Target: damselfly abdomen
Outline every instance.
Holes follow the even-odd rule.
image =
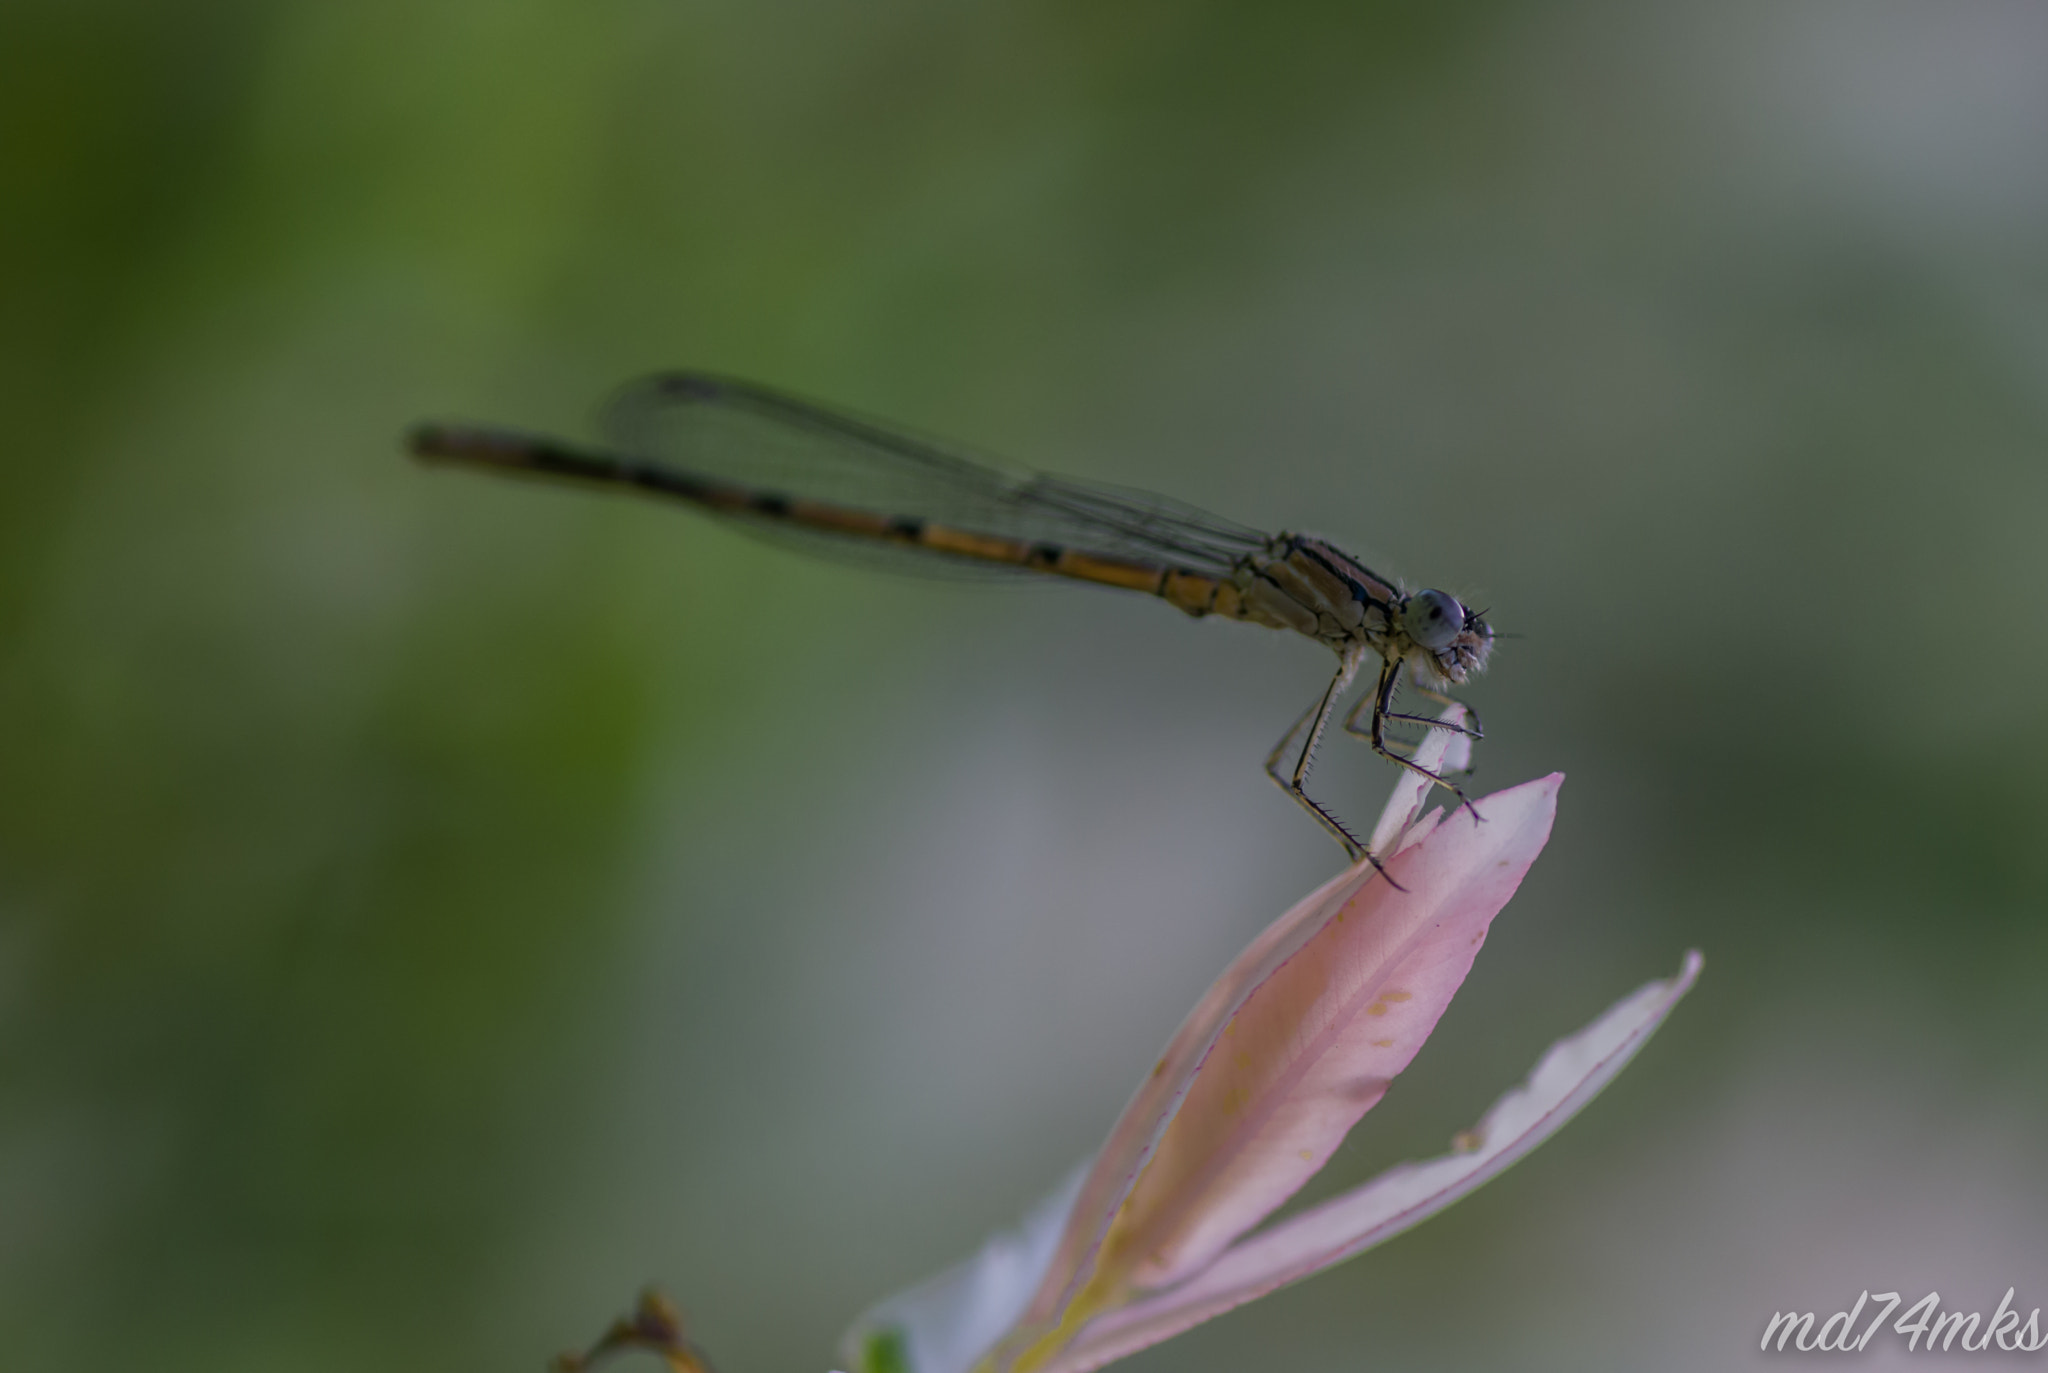
[[[1368,652],[1381,660],[1377,684],[1343,719],[1345,731],[1367,738],[1376,752],[1467,799],[1454,783],[1395,751],[1383,734],[1389,720],[1479,734],[1477,729],[1393,709],[1403,668],[1432,697],[1484,669],[1495,635],[1483,617],[1440,589],[1408,593],[1320,538],[1288,533],[1269,535],[1145,493],[1043,475],[1013,475],[975,463],[924,439],[747,382],[694,373],[672,373],[628,385],[603,412],[606,448],[585,448],[499,428],[421,425],[410,436],[418,457],[670,497],[777,537],[972,567],[1070,578],[1152,594],[1194,616],[1216,615],[1299,632],[1332,648],[1340,663],[1325,692],[1282,737],[1266,761],[1267,773],[1357,859],[1368,855],[1356,834],[1304,790],[1320,735]]]

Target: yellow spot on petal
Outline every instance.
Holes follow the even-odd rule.
[[[1412,994],[1404,991],[1387,991],[1382,994],[1382,998],[1386,1001],[1399,1003],[1412,999]]]
[[[1314,1161],[1314,1155],[1313,1150],[1303,1149],[1298,1151],[1299,1157],[1305,1161]]]
[[[1157,1077],[1163,1075],[1167,1068],[1167,1060],[1163,1057],[1156,1065],[1151,1075]]]
[[[1477,1150],[1485,1143],[1483,1138],[1477,1131],[1461,1131],[1452,1138],[1451,1146],[1454,1153],[1469,1153]]]
[[[1388,1008],[1384,1003],[1376,1001],[1366,1008],[1366,1013],[1371,1016],[1385,1016],[1388,1012]]]
[[[1394,1040],[1389,1038],[1374,1040],[1370,1042],[1373,1047],[1377,1047],[1388,1048],[1393,1046]]]

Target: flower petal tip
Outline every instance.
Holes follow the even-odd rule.
[[[1697,948],[1687,951],[1680,971],[1673,983],[1673,990],[1681,994],[1689,990],[1698,977],[1704,965],[1703,953]]]

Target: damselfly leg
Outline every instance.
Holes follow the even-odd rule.
[[[1447,708],[1456,705],[1469,717],[1466,723],[1449,722],[1439,716],[1433,717],[1393,711],[1387,713],[1384,719],[1423,726],[1425,731],[1439,729],[1460,734],[1475,743],[1485,737],[1483,727],[1476,711],[1466,703],[1414,681],[1411,675],[1409,685],[1419,694]],[[1388,748],[1402,752],[1402,756],[1412,758],[1421,741],[1385,740]],[[1367,737],[1355,724],[1355,713],[1345,722],[1347,731],[1355,737]],[[1473,771],[1469,758],[1464,766],[1444,768],[1449,773],[1468,775]]]
[[[1483,737],[1478,728],[1425,717],[1395,712],[1391,709],[1394,693],[1399,681],[1402,664],[1397,658],[1383,661],[1379,679],[1373,691],[1359,700],[1343,721],[1344,730],[1353,736],[1367,739],[1376,753],[1452,792],[1462,807],[1471,812],[1475,820],[1483,819],[1461,788],[1442,773],[1429,769],[1390,748],[1384,736],[1384,724],[1389,719],[1417,723],[1430,728],[1449,730],[1476,740]],[[1369,705],[1372,710],[1370,723],[1362,728],[1357,718]]]
[[[1385,718],[1417,723],[1433,729],[1444,729],[1463,734],[1476,742],[1485,738],[1483,723],[1478,713],[1470,704],[1416,681],[1411,673],[1409,685],[1418,694],[1444,707],[1460,706],[1468,720],[1462,724],[1454,724],[1437,717],[1424,717],[1391,711]]]
[[[1376,870],[1386,877],[1383,863],[1337,816],[1307,794],[1304,784],[1313,764],[1314,751],[1338,700],[1356,675],[1365,650],[1358,648],[1340,654],[1339,668],[1320,697],[1285,732],[1266,760],[1267,775],[1285,792],[1300,804],[1342,845],[1352,862],[1368,858]],[[1303,739],[1292,769],[1283,772],[1281,763],[1297,736]]]

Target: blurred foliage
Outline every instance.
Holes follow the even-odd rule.
[[[1154,1366],[1282,1364],[1281,1337],[1338,1357],[1371,1317],[1381,1349],[1525,1368],[1527,1347],[1633,1364],[1541,1319],[1630,1240],[1594,1222],[1552,1276],[1513,1267],[1565,1199],[1742,1116],[1744,1073],[1809,1053],[1854,1080],[1941,1080],[1947,1109],[2039,1163],[2047,663],[2048,213],[2037,23],[1985,4],[1945,26],[1813,1],[1684,15],[1578,5],[708,3],[16,4],[0,17],[0,847],[0,1343],[22,1367],[521,1368],[596,1331],[644,1279],[669,1283],[722,1367],[818,1366],[852,1310],[997,1225],[1091,1141],[1196,987],[1335,858],[1256,775],[1267,736],[1316,685],[1304,657],[1112,598],[997,597],[806,566],[672,515],[417,472],[396,451],[407,422],[464,413],[583,434],[589,402],[635,372],[686,362],[757,376],[1060,468],[1153,485],[1251,521],[1367,536],[1366,555],[1486,596],[1512,640],[1477,695],[1491,726],[1484,781],[1571,770],[1559,840],[1433,1050],[1436,1077],[1397,1092],[1355,1171],[1437,1144],[1560,1034],[1697,942],[1710,966],[1653,1064],[1502,1192],[1303,1294],[1162,1351]],[[1324,772],[1360,811],[1384,778],[1331,750]],[[1501,1335],[1451,1321],[1465,1302],[1500,1316]],[[1729,1350],[1764,1312],[1728,1301]],[[1926,1181],[1871,1172],[1869,1197]]]

